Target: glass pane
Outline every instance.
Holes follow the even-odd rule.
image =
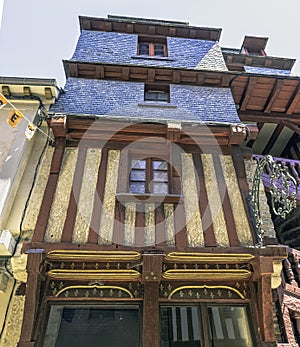
[[[139,347],[139,324],[138,309],[110,308],[62,308],[52,306],[48,323],[45,340],[43,347],[64,347],[68,346],[77,347],[87,346],[92,347],[117,347],[121,346],[128,347]]]
[[[174,307],[161,307],[161,347],[197,347],[201,346],[200,339],[200,330],[198,308],[196,307],[182,306]]]
[[[158,182],[168,182],[168,173],[165,171],[154,171],[153,174],[153,181]]]
[[[146,169],[146,160],[132,160],[131,163],[131,168],[142,169]]]
[[[154,164],[152,164],[153,166],[153,170],[167,170],[167,162],[165,161],[154,160],[152,163]]]
[[[157,100],[160,101],[168,101],[168,94],[166,92],[160,91],[162,92],[156,93],[158,94],[157,96]]]
[[[147,91],[145,94],[145,100],[154,101],[158,100],[157,99],[157,93],[152,91]]]
[[[253,347],[253,343],[251,338],[251,334],[246,310],[246,307],[238,306],[213,306],[208,308],[211,328],[211,333],[213,346],[220,347],[226,346],[237,347]]]
[[[142,55],[149,55],[149,44],[139,44],[139,54]]]
[[[168,183],[159,183],[153,182],[153,193],[156,194],[160,194],[164,195],[168,194]]]
[[[166,92],[162,91],[147,91],[145,94],[145,100],[152,101],[161,101],[163,102],[168,101],[168,94]]]
[[[164,56],[164,45],[156,44],[154,44],[154,55],[157,56]]]
[[[146,191],[145,186],[145,182],[130,182],[130,186],[129,187],[130,193],[137,194],[144,194]]]
[[[146,174],[145,170],[139,170],[133,169],[132,171],[131,169],[130,177],[130,181],[145,181],[146,179]]]

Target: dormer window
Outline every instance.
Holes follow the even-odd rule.
[[[257,56],[266,56],[265,48],[268,40],[268,38],[260,37],[249,36],[245,36],[242,46],[241,51],[241,53],[248,55]]]
[[[146,37],[140,36],[138,42],[138,55],[142,55],[156,57],[166,57],[167,55],[167,45],[166,38],[148,37]]]
[[[146,84],[145,86],[144,101],[161,102],[170,102],[170,96],[169,85]]]
[[[244,54],[248,55],[259,56],[266,56],[266,55],[265,51],[261,49],[262,50],[257,50],[246,48],[244,46],[243,51],[244,49]]]

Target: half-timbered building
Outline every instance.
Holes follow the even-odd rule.
[[[290,73],[294,60],[270,57],[265,54],[266,38],[245,37],[241,50],[221,49],[219,45],[220,29],[191,26],[187,23],[110,16],[106,19],[80,17],[81,32],[73,57],[63,62],[67,78],[64,91],[50,110],[47,121],[55,140],[42,163],[39,188],[34,191],[23,226],[32,232],[32,239],[22,245],[27,258],[26,298],[19,347],[40,346],[170,347],[197,346],[295,346],[299,337],[299,251],[286,247],[299,247],[297,207],[285,220],[275,216],[271,206],[270,171],[262,171],[260,176],[255,175],[256,162],[266,154],[273,154],[277,161],[289,165],[289,172],[299,181],[299,147],[300,79]],[[253,202],[251,190],[262,176],[264,185],[259,186],[259,204]],[[264,234],[257,218],[258,211],[264,220]],[[281,277],[282,261],[285,269],[285,278]],[[294,229],[287,223],[295,223]]]

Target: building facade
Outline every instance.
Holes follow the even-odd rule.
[[[59,93],[55,80],[47,79],[10,77],[0,77],[1,106],[0,111],[0,195],[0,346],[16,346],[19,338],[25,297],[23,287],[27,280],[26,269],[26,254],[21,254],[21,248],[23,241],[31,239],[32,233],[24,224],[25,214],[28,210],[28,204],[36,177],[40,159],[49,142],[47,126],[44,119],[49,107],[55,100]],[[7,122],[15,108],[25,117],[15,127],[11,127]],[[24,135],[29,123],[36,124],[40,128],[29,141]],[[34,188],[36,192],[42,187],[38,186]]]
[[[299,264],[298,251],[286,246],[290,228],[285,221],[293,221],[299,226],[295,210],[284,220],[271,214],[268,204],[272,203],[269,168],[260,173],[264,184],[259,186],[259,210],[252,204],[250,191],[256,183],[255,168],[262,155],[273,154],[278,162],[291,163],[290,169],[297,180],[299,172],[299,78],[291,75],[293,60],[268,57],[265,52],[266,39],[246,37],[241,50],[223,49],[218,45],[221,29],[192,27],[187,23],[109,16],[108,19],[80,17],[81,33],[73,57],[64,63],[67,79],[64,91],[48,113],[47,121],[55,140],[53,147],[48,147],[37,181],[41,188],[33,193],[23,225],[32,232],[32,238],[23,244],[22,252],[27,255],[27,280],[23,322],[18,346],[135,346],[151,347],[212,346],[296,346],[299,333]],[[258,210],[263,218],[264,233],[257,218]],[[297,247],[297,238],[293,232],[291,247]]]

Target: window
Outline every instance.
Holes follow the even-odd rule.
[[[166,38],[154,37],[139,37],[138,44],[138,55],[142,55],[156,57],[166,57],[167,55],[167,51]]]
[[[130,193],[137,194],[143,194],[148,193],[157,194],[161,194],[163,195],[168,194],[168,164],[166,161],[153,158],[148,158],[141,160],[131,160],[131,166],[129,188]]]
[[[121,346],[128,347],[136,347],[140,346],[139,318],[139,310],[137,306],[124,306],[126,305],[94,307],[63,305],[52,305],[51,308],[43,347],[63,347],[67,346],[78,347],[86,346],[93,347],[117,347]]]
[[[247,55],[258,56],[266,56],[266,54],[264,50],[262,49],[258,49],[248,48],[244,47],[244,51],[243,53]]]
[[[170,102],[170,98],[169,85],[160,85],[150,84],[146,84],[145,87],[144,100],[146,101],[159,102]]]
[[[200,304],[192,306],[161,306],[161,347],[198,347],[203,346],[226,347],[253,347],[253,345],[246,307],[244,306],[221,306]],[[201,317],[208,317],[208,319],[201,319]]]

